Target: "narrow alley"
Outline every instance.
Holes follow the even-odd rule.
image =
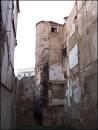
[[[34,62],[35,67],[32,67],[17,69],[17,73],[15,73],[15,47],[19,46],[18,44],[19,40],[17,40],[18,34],[17,30],[19,14],[21,14],[20,1],[18,0],[8,0],[6,1],[0,1],[0,54],[1,58],[0,71],[0,92],[1,96],[0,100],[1,110],[1,124],[0,126],[1,130],[24,129],[36,130],[37,129],[65,129],[63,130],[72,129],[97,129],[97,64],[98,59],[97,54],[97,1],[91,1],[87,0],[81,1],[75,0],[71,11],[68,16],[64,16],[64,24],[50,20],[45,20],[41,19],[36,23],[35,30],[35,49],[35,63],[33,60],[33,56],[31,61]],[[25,53],[27,56],[30,50],[23,46],[25,42],[21,44],[23,49],[26,48]],[[26,59],[25,54],[23,59],[20,61],[25,67],[24,58],[26,62],[29,58]],[[30,33],[26,29],[26,35]],[[22,49],[21,51],[21,56],[22,55]],[[22,41],[20,36],[20,40]]]

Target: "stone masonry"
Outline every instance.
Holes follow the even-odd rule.
[[[36,24],[36,54],[35,77],[35,81],[36,85],[35,90],[36,91],[35,96],[42,104],[42,108],[41,112],[42,112],[43,121],[42,121],[44,125],[49,125],[63,123],[67,123],[72,126],[76,128],[97,128],[97,1],[75,1],[75,4],[69,16],[65,18],[65,22],[63,25],[50,21],[41,21]]]
[[[69,16],[65,21],[66,31],[66,41],[65,46],[67,43],[67,60],[65,60],[67,63],[67,88],[66,95],[65,99],[69,99],[68,100],[65,105],[65,110],[67,106],[68,108],[66,114],[68,114],[72,121],[72,125],[74,125],[78,128],[96,128],[97,126],[97,77],[97,2],[95,1],[76,1],[72,11],[71,12]]]
[[[42,123],[45,125],[60,124],[64,123],[64,114],[63,116],[64,110],[64,87],[66,84],[66,78],[64,78],[64,76],[62,66],[62,54],[64,43],[64,34],[63,36],[64,30],[64,26],[60,24],[50,21],[40,21],[40,22],[36,24],[36,56],[35,75],[35,80],[36,88],[35,86],[36,92],[36,96],[37,94],[40,98],[38,99],[41,100],[42,104],[42,119],[43,119]],[[51,113],[55,110],[54,114]]]
[[[19,1],[17,0],[15,1],[9,0],[5,1],[0,1],[0,62],[1,60],[0,69],[0,85],[1,103],[0,101],[1,109],[1,124],[0,128],[3,129],[13,129],[15,128],[16,116],[15,108],[16,106],[16,80],[14,73],[14,49],[17,44],[16,35],[17,25],[17,21],[19,10]]]
[[[32,77],[24,77],[20,80],[18,81],[17,86],[17,98],[16,113],[16,121],[17,127],[24,125],[31,125],[35,122],[34,121],[33,115],[34,117],[33,110],[33,106],[34,102],[33,98],[33,94],[34,80],[34,76],[30,76]]]

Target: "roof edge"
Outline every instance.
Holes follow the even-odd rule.
[[[64,25],[53,21],[38,21],[40,22],[36,23],[36,26],[41,23],[47,22],[48,23],[61,25],[63,26]]]

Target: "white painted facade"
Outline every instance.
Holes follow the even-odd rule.
[[[64,80],[64,75],[62,69],[62,65],[57,63],[56,64],[50,65],[49,68],[49,79],[52,80],[58,80],[59,81],[60,80]]]
[[[70,69],[71,69],[77,65],[78,63],[78,45],[76,44],[73,49],[69,52],[69,65]]]
[[[34,75],[34,71],[33,68],[27,68],[23,69],[18,69],[17,74],[16,76],[20,79],[24,77],[30,77]]]

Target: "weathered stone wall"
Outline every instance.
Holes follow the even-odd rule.
[[[96,107],[97,102],[96,98],[97,92],[96,94],[97,84],[96,78],[97,72],[97,2],[95,1],[76,1],[76,2],[72,11],[68,18],[65,22],[66,23],[67,37],[68,62],[69,66],[67,69],[68,83],[68,89],[70,90],[69,93],[66,92],[67,97],[71,99],[69,101],[68,103],[69,107],[69,111],[71,111],[71,113],[70,115],[72,120],[79,120],[85,129],[86,128],[95,128],[97,127],[96,120],[97,122],[96,117],[97,117],[96,112],[97,112]],[[81,127],[81,125],[79,126],[74,122],[77,126],[78,127]],[[75,48],[76,44],[77,46],[76,51]],[[70,61],[71,59],[71,63]]]
[[[51,106],[53,107],[44,108],[43,113],[44,120],[43,121],[43,125],[52,126],[50,125],[55,125],[64,124],[64,106]],[[59,113],[58,114],[58,112],[59,112]]]
[[[63,46],[63,25],[58,24],[54,22],[42,21],[38,23],[37,22],[36,29],[36,54],[35,52],[36,56],[36,69],[40,68],[39,69],[39,71],[42,66],[43,68],[43,65],[44,59],[43,59],[45,54],[48,53],[49,63],[49,64],[53,64],[59,62],[57,63],[61,63],[62,58],[61,57],[61,53]],[[52,27],[56,27],[57,28],[57,32],[56,33],[52,32],[51,33],[51,29]],[[47,48],[47,53],[46,51]],[[36,71],[37,73],[37,70]]]
[[[1,89],[0,87],[1,99],[1,128],[8,129],[12,129],[16,128],[16,98],[17,94],[16,96],[17,84],[17,77],[16,79],[14,74],[13,76],[12,83],[13,91],[11,91],[8,89],[7,88],[7,87],[2,84],[0,85]]]
[[[17,15],[18,17],[18,10],[17,8],[17,12],[13,13],[15,12],[12,11],[18,7],[14,5],[13,1],[0,1],[0,15],[1,13],[0,20],[0,62],[1,60],[0,69],[0,86],[1,92],[0,90],[1,96],[1,129],[11,129],[15,128],[15,119],[16,115],[15,111],[16,103],[15,105],[16,88],[15,80],[14,69],[14,49],[16,45],[16,30],[14,30],[15,23],[14,25],[13,22],[13,21],[17,22],[17,17],[15,20],[13,16]],[[19,1],[14,1],[17,2]]]
[[[52,64],[50,65],[57,63],[61,63],[62,61],[62,56],[63,40],[63,35],[62,35],[64,31],[63,30],[63,25],[61,25],[57,23],[49,21],[42,21],[38,23],[37,22],[36,29],[36,57],[35,74],[35,80],[37,87],[36,85],[36,91],[41,89],[38,86],[41,83],[43,70],[45,65],[49,63],[49,65]],[[56,27],[56,32],[55,33],[51,31],[55,31],[55,30],[51,30],[53,26],[55,29]],[[39,91],[36,93],[40,93]]]
[[[49,65],[52,65],[56,63],[62,63],[62,56],[63,42],[64,35],[63,32],[63,25],[59,25],[58,23],[57,28],[57,32],[56,33],[52,32],[50,32],[49,37],[50,35],[49,39],[50,37],[49,42]]]
[[[37,87],[39,94],[37,95],[40,95],[40,85],[43,91],[45,104],[47,104],[52,101],[53,95],[53,93],[59,96],[60,95],[52,91],[54,85],[53,81],[54,82],[58,85],[58,80],[62,80],[60,85],[65,81],[63,85],[64,87],[65,85],[64,93],[65,91],[65,101],[64,99],[65,104],[64,108],[65,112],[65,124],[67,120],[71,126],[72,125],[73,125],[78,128],[96,128],[96,111],[97,113],[96,106],[97,102],[96,100],[97,80],[96,82],[97,68],[97,1],[75,1],[75,4],[69,16],[70,17],[65,18],[65,23],[64,25],[60,25],[53,22],[48,22],[42,21],[37,24],[36,39],[36,72],[38,89]],[[44,113],[44,121],[47,116],[48,119],[48,107],[46,107]],[[56,32],[50,29],[51,26],[56,26],[58,27],[58,31]],[[46,120],[46,121],[47,123],[52,124]],[[62,66],[59,67],[58,64]],[[66,78],[67,80],[67,85],[66,82]],[[53,106],[51,106],[52,110]],[[57,102],[57,100],[54,101]],[[58,111],[60,110],[59,108]]]
[[[17,96],[17,100],[16,115],[16,120],[17,126],[26,125],[28,125],[34,123],[33,116],[33,106],[34,102],[33,97],[33,93],[34,81],[34,77],[26,77],[22,78],[22,79],[18,81]]]
[[[38,67],[39,68],[43,65],[42,54],[45,48],[49,48],[49,27],[50,27],[48,22],[42,21],[36,25],[36,54],[35,52],[36,60],[36,69]]]
[[[64,106],[63,108],[64,102],[64,83],[65,85],[64,79],[65,81],[62,66],[62,54],[64,43],[64,26],[60,24],[54,22],[48,21],[42,21],[38,23],[37,22],[36,31],[36,63],[35,68],[36,66],[35,76],[38,78],[34,80],[38,82],[36,82],[36,91],[37,91],[36,95],[39,95],[39,100],[41,100],[43,105],[42,108],[42,114],[43,124],[49,125],[47,124],[50,122],[50,125],[52,125],[52,122],[56,122],[56,118],[57,118],[58,121],[57,122],[61,120],[59,117],[61,112],[61,108],[63,112],[64,110]],[[56,110],[58,111],[58,114],[54,112],[54,115],[52,115],[52,111],[53,111]],[[51,120],[48,122],[48,115],[52,120],[52,117],[54,121]],[[59,83],[52,83],[52,81],[59,81]],[[51,113],[48,108],[48,106],[51,110]],[[47,112],[46,114],[44,110],[48,111]],[[60,122],[63,123],[64,120]],[[62,96],[59,95],[62,94]],[[56,117],[55,119],[54,116]],[[56,94],[56,98],[55,96]],[[51,83],[48,83],[49,82]]]
[[[12,109],[11,111],[12,105],[12,93],[7,90],[6,91],[4,87],[0,85],[1,89],[1,103],[0,101],[1,105],[1,128],[10,129],[12,125],[11,123],[12,115]]]

